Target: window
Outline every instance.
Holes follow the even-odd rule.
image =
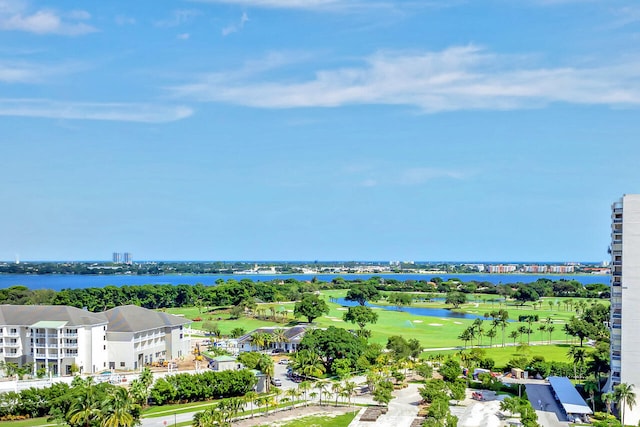
[[[106,345],[104,345],[103,348],[103,350],[106,350]]]
[[[125,362],[120,361],[122,362],[120,362],[120,367],[125,367]]]

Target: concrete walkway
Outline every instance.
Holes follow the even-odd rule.
[[[394,397],[390,402],[388,406],[388,412],[382,415],[374,422],[368,422],[360,421],[360,418],[364,411],[361,411],[349,425],[349,427],[409,427],[418,414],[419,408],[419,404],[422,399],[418,391],[420,384],[409,384],[408,387],[393,393]]]

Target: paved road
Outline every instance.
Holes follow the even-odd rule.
[[[553,397],[550,385],[546,384],[534,384],[528,383],[526,387],[527,396],[531,404],[534,408],[538,417],[538,423],[544,427],[568,427],[569,425],[564,412],[557,401]]]
[[[375,423],[360,421],[360,417],[363,411],[350,423],[349,427],[372,427],[373,424],[376,427],[409,427],[418,414],[419,408],[419,404],[422,399],[418,391],[420,384],[408,384],[410,385],[406,388],[393,393],[394,397],[390,402],[388,406],[388,412],[380,416]]]

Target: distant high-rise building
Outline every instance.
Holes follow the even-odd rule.
[[[637,336],[640,325],[640,260],[640,194],[623,195],[620,200],[612,205],[611,258],[611,274],[610,361],[611,371],[609,384],[611,388],[622,383],[633,385],[636,394],[640,393],[640,341]],[[625,409],[625,424],[632,425],[637,425],[640,418],[640,407],[636,405]]]
[[[114,252],[112,258],[113,263],[118,264],[122,263],[122,254],[118,252]]]
[[[125,252],[123,255],[123,262],[128,265],[132,264],[132,254],[128,252]]]

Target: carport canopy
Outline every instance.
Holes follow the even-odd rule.
[[[592,414],[592,411],[571,382],[567,377],[553,377],[548,377],[549,383],[557,399],[567,414]]]

